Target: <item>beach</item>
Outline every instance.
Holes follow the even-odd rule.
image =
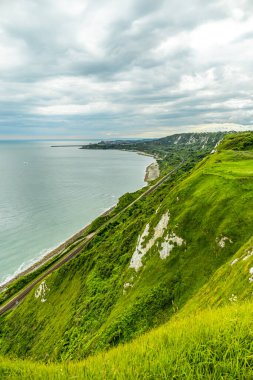
[[[148,166],[146,170],[145,179],[146,182],[150,182],[156,180],[160,175],[159,165],[158,165],[157,161],[155,161]]]

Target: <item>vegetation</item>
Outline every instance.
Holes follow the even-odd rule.
[[[235,304],[220,309],[201,312],[183,319],[179,318],[137,339],[129,344],[119,346],[109,351],[79,362],[67,362],[61,365],[51,364],[45,365],[28,361],[17,360],[13,361],[5,358],[0,359],[0,376],[2,380],[12,379],[39,380],[82,379],[93,380],[108,379],[112,380],[151,379],[155,380],[164,379],[180,379],[195,380],[210,379],[214,380],[227,379],[250,380],[253,376],[252,352],[253,348],[253,312],[252,303],[239,305]]]
[[[227,137],[222,143],[219,148],[228,150],[230,149],[238,151],[248,150],[252,150],[253,148],[253,136],[252,132],[243,132],[245,133],[235,134],[231,134],[227,136]]]
[[[252,227],[253,217],[253,151],[249,142],[253,133],[230,134],[218,145],[217,150],[197,164],[194,169],[188,170],[187,163],[168,181],[124,211],[117,213],[114,208],[114,217],[102,223],[98,222],[99,232],[78,256],[47,277],[44,283],[34,289],[18,307],[0,317],[0,339],[2,359],[0,377],[7,378],[36,378],[43,378],[132,379],[185,379],[248,379],[252,378],[252,339],[253,243]],[[138,271],[131,265],[134,253],[141,242],[140,250],[144,251]],[[118,212],[138,197],[137,193],[122,198],[118,206]],[[37,360],[51,364],[47,366],[26,360]],[[167,214],[168,223],[161,226]]]
[[[100,228],[106,223],[113,217],[114,217],[120,212],[123,210],[135,200],[144,193],[145,190],[147,190],[147,187],[144,187],[132,193],[126,193],[122,196],[119,199],[117,205],[110,210],[110,212],[106,213],[105,213],[94,220],[90,225],[85,232],[86,236],[87,235],[95,231]]]

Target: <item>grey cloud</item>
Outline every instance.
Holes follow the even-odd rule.
[[[241,124],[252,124],[252,61],[244,46],[253,37],[253,29],[250,24],[252,1],[217,0],[203,4],[203,0],[194,0],[189,3],[172,0],[156,1],[146,0],[125,0],[119,3],[115,1],[89,0],[85,9],[83,1],[75,0],[71,4],[64,0],[49,1],[3,0],[0,4],[0,54],[2,46],[5,55],[0,60],[0,75],[2,91],[0,89],[0,135],[6,133],[6,129],[15,132],[15,128],[23,133],[37,133],[42,130],[73,135],[114,133],[118,136],[141,132],[158,131],[166,125],[186,128],[187,125],[231,122]],[[211,24],[215,34],[216,24],[224,22],[224,40],[217,35],[217,47],[208,40],[208,28]],[[226,37],[228,19],[239,29],[237,34],[232,28],[233,38]],[[69,114],[61,114],[59,110],[72,104]],[[201,35],[201,26],[207,27],[206,41]],[[71,112],[76,106],[81,112]]]

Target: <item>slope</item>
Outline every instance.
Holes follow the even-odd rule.
[[[144,332],[169,320],[206,285],[219,268],[229,261],[252,236],[253,208],[253,151],[228,150],[221,144],[218,151],[205,159],[185,178],[175,182],[166,183],[154,193],[139,202],[103,230],[84,250],[80,255],[51,275],[14,310],[1,318],[1,353],[6,355],[45,360],[53,360],[80,359],[88,355],[128,341]],[[209,302],[209,296],[205,301],[205,307]]]
[[[79,362],[67,362],[63,364],[44,364],[35,362],[0,358],[0,377],[4,380],[33,380],[64,380],[74,379],[97,380],[105,379],[116,380],[139,380],[143,379],[158,380],[162,379],[213,380],[227,379],[248,380],[253,378],[252,354],[253,346],[253,312],[252,303],[239,305],[232,305],[215,310],[204,311],[195,316],[191,316],[174,320],[140,337],[132,342]]]

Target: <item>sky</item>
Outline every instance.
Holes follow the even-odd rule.
[[[225,130],[253,130],[253,0],[247,0],[75,0],[0,0],[0,139],[19,138],[148,138],[166,136],[174,133]]]

